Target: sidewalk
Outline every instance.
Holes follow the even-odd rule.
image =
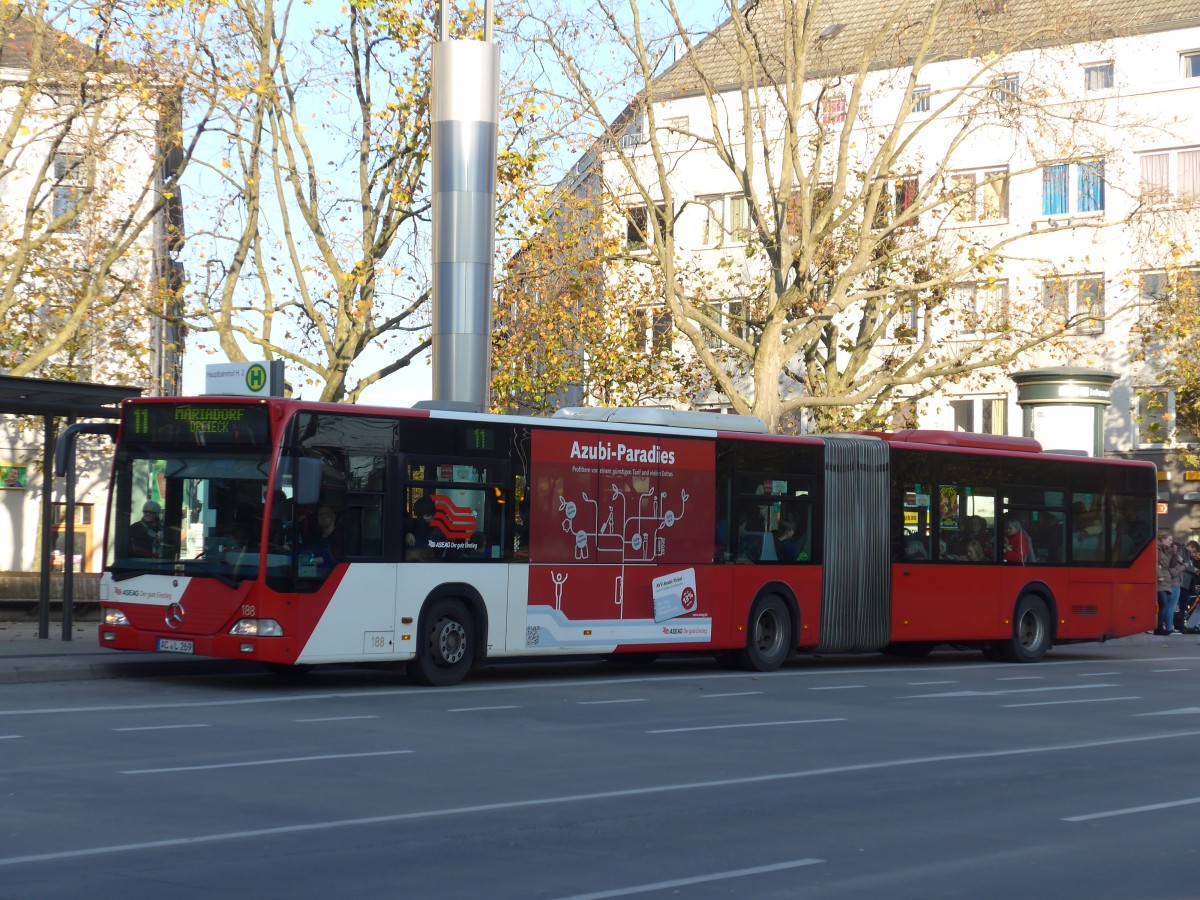
[[[50,622],[49,639],[39,639],[37,621],[15,622],[0,622],[0,684],[53,682],[136,677],[191,676],[262,673],[264,667],[252,661],[199,658],[167,654],[105,650],[97,644],[97,622],[75,623],[71,641],[62,641],[62,622]]]

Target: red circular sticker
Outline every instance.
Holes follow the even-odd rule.
[[[690,587],[686,587],[682,593],[681,602],[684,609],[690,611],[694,609],[696,604],[696,598],[695,591]]]

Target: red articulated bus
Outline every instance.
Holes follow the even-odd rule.
[[[652,656],[672,651],[713,652],[752,670],[772,671],[794,651],[924,653],[940,642],[977,647],[990,659],[1038,661],[1052,645],[1127,636],[1155,623],[1155,468],[1150,464],[1047,454],[1031,439],[930,431],[794,437],[772,436],[756,418],[648,409],[586,409],[540,418],[330,405],[291,400],[204,397],[131,399],[123,406],[112,480],[99,640],[103,647],[258,660],[275,668],[333,663],[405,663],[412,678],[427,684],[454,684],[486,658],[579,654]]]

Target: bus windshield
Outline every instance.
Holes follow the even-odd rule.
[[[262,549],[266,489],[270,460],[265,448],[262,452],[213,454],[203,448],[133,447],[120,453],[116,462],[115,483],[109,531],[108,566],[116,577],[159,572],[209,576],[235,581],[257,575]],[[281,537],[279,555],[286,554]],[[271,537],[268,531],[268,563]]]

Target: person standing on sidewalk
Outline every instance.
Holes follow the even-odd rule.
[[[1169,631],[1182,631],[1176,627],[1176,620],[1180,607],[1180,599],[1190,591],[1192,577],[1196,570],[1192,564],[1190,556],[1182,546],[1172,538],[1171,543],[1172,558],[1169,565],[1172,583],[1172,595],[1168,605],[1170,614],[1166,621],[1166,626]]]
[[[1157,543],[1157,593],[1159,608],[1158,621],[1154,630],[1154,635],[1169,635],[1172,630],[1174,611],[1171,602],[1174,592],[1170,567],[1173,556],[1172,549],[1173,539],[1169,532],[1160,530]]]

